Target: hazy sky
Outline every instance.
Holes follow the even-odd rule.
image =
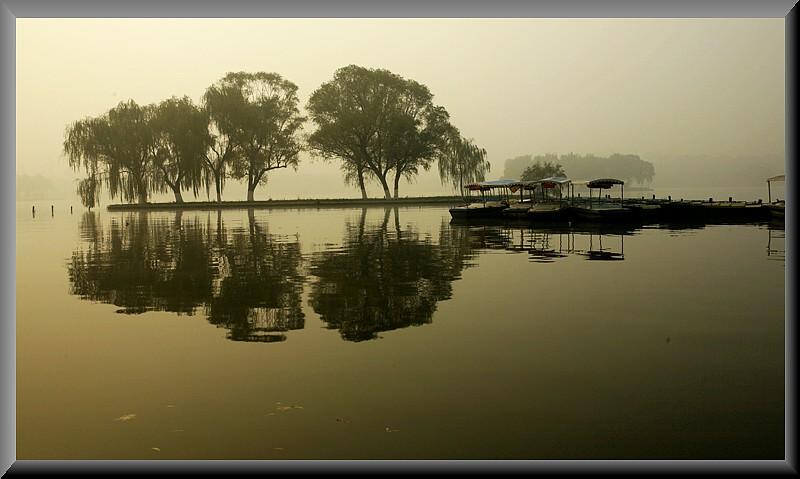
[[[206,88],[230,71],[273,71],[298,85],[302,110],[312,92],[343,66],[354,64],[369,68],[382,68],[430,87],[435,103],[444,107],[463,135],[487,150],[494,178],[502,174],[504,160],[526,154],[567,153],[607,155],[613,153],[693,155],[759,155],[784,153],[785,81],[785,22],[784,18],[566,19],[536,18],[482,19],[346,19],[334,18],[230,19],[75,19],[17,18],[16,23],[16,133],[17,173],[74,176],[61,152],[66,126],[77,119],[101,115],[121,101],[132,99],[142,105],[186,94],[198,103]],[[338,166],[312,162],[304,154],[299,171],[279,170],[271,174],[270,184],[297,189],[303,177],[326,177],[337,187],[342,186]],[[271,196],[257,188],[256,200]],[[411,191],[403,184],[401,194]]]

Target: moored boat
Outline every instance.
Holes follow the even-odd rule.
[[[521,187],[521,183],[516,180],[497,180],[472,183],[466,186],[467,196],[465,204],[448,209],[452,218],[466,219],[473,218],[486,218],[501,217],[504,210],[508,208],[511,203],[511,194],[515,192]],[[480,197],[475,200],[471,197],[473,192],[480,192]]]
[[[534,202],[525,215],[526,219],[538,221],[556,221],[569,219],[571,202],[564,195],[563,189],[568,188],[571,183],[570,179],[562,177],[551,177],[542,179],[537,182],[541,192],[542,199]]]
[[[766,206],[770,214],[774,218],[781,219],[785,219],[785,200],[776,199],[775,201],[772,201],[771,196],[771,188],[770,186],[772,182],[781,181],[785,181],[785,175],[778,175],[767,179],[768,193],[768,202]]]
[[[583,184],[589,188],[589,201],[575,202],[573,197],[573,204],[571,208],[577,219],[582,219],[592,221],[624,221],[634,219],[634,211],[624,205],[624,181],[612,178],[604,178],[583,182],[573,182],[573,186]],[[599,195],[605,190],[610,189],[615,186],[621,186],[620,198],[611,198],[608,195],[605,199]],[[591,196],[594,189],[599,190],[598,197],[596,200]]]
[[[730,199],[727,201],[711,201],[699,203],[703,217],[709,220],[723,219],[724,220],[752,220],[763,219],[769,216],[770,211],[768,207],[758,202],[734,201]]]
[[[503,217],[511,219],[522,219],[526,217],[526,214],[534,204],[535,200],[535,192],[538,186],[537,182],[525,181],[520,181],[518,185],[512,185],[512,188],[517,187],[520,195],[518,200],[510,199],[509,203],[509,207],[502,211]],[[526,191],[529,193],[527,199],[525,196]]]

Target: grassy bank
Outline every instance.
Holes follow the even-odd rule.
[[[106,207],[110,211],[174,210],[243,209],[254,208],[258,209],[269,208],[328,208],[351,207],[380,206],[419,206],[430,205],[455,206],[463,203],[463,196],[436,196],[434,197],[411,197],[387,200],[383,198],[370,198],[366,199],[354,198],[326,199],[302,199],[288,200],[244,201],[203,202],[191,202],[178,203],[172,202],[136,204],[112,204]]]

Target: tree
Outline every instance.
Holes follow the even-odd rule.
[[[267,180],[266,172],[278,168],[297,167],[301,146],[298,136],[305,118],[300,115],[298,108],[297,86],[275,73],[260,72],[256,73],[230,72],[213,86],[213,95],[218,94],[224,104],[215,106],[216,110],[212,109],[212,115],[216,114],[216,124],[221,134],[233,142],[239,153],[231,158],[230,173],[234,179],[247,179],[248,191],[247,201],[253,201],[255,188]]]
[[[307,108],[317,129],[306,139],[312,152],[326,160],[339,159],[346,178],[356,180],[362,191],[362,197],[367,198],[364,186],[365,174],[369,173],[382,185],[385,198],[392,199],[392,194],[387,177],[394,170],[394,198],[398,196],[398,184],[401,177],[412,179],[420,169],[428,169],[444,148],[444,134],[449,125],[447,112],[443,108],[433,105],[431,92],[423,85],[382,69],[368,69],[350,64],[336,71],[332,80],[323,84],[311,95]]]
[[[440,178],[443,184],[450,182],[454,188],[462,192],[465,185],[473,182],[484,181],[486,173],[490,171],[490,164],[486,159],[486,150],[478,147],[472,139],[465,140],[455,128],[447,137],[447,144],[438,161]]]
[[[155,189],[153,178],[151,158],[154,142],[152,130],[146,108],[142,108],[131,99],[119,104],[100,117],[78,120],[67,127],[64,144],[64,152],[68,159],[70,166],[77,171],[82,168],[88,172],[89,180],[79,185],[78,192],[84,205],[93,205],[101,185],[107,185],[112,198],[119,196],[126,201],[136,200],[141,204],[145,203],[149,194]]]
[[[208,118],[208,130],[210,141],[204,159],[206,167],[204,171],[205,175],[204,182],[208,191],[213,180],[217,202],[221,202],[221,195],[226,176],[226,170],[237,158],[240,152],[236,142],[236,130],[233,126],[236,115],[235,107],[236,103],[228,100],[228,95],[236,95],[238,90],[222,88],[222,83],[218,82],[207,89],[203,97],[205,111]]]
[[[541,161],[537,161],[536,163],[526,168],[521,175],[520,180],[525,181],[534,181],[550,177],[562,177],[566,176],[563,168],[561,164],[555,163],[549,161],[542,163]]]
[[[99,199],[100,189],[98,186],[98,182],[95,173],[90,173],[88,177],[78,181],[77,192],[83,206],[87,207],[89,210],[99,204]]]
[[[157,184],[162,191],[171,190],[177,203],[184,202],[180,191],[184,188],[191,188],[195,197],[203,183],[203,167],[207,149],[211,143],[206,115],[186,96],[179,98],[171,98],[151,107],[154,140],[153,149],[153,164],[159,180]]]
[[[386,148],[387,165],[394,170],[393,195],[396,200],[399,196],[399,182],[401,177],[411,182],[421,169],[428,171],[433,161],[443,155],[447,146],[447,135],[453,128],[449,122],[449,115],[444,108],[432,104],[432,96],[427,88],[414,81],[406,80],[401,86],[395,111],[388,115],[381,142]],[[382,182],[387,193],[385,182]]]

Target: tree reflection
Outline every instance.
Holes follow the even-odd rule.
[[[381,222],[368,225],[366,220],[367,210],[363,209],[357,224],[349,224],[343,241],[344,247],[336,251],[327,251],[316,254],[312,257],[311,273],[317,278],[312,287],[309,303],[329,328],[339,330],[342,338],[349,341],[361,341],[375,339],[382,332],[430,323],[438,302],[450,298],[452,289],[451,283],[459,277],[461,270],[468,266],[467,260],[475,254],[469,247],[465,230],[449,228],[444,222],[440,229],[440,240],[438,245],[427,239],[421,239],[418,233],[411,230],[401,231],[397,209],[386,208]],[[395,219],[392,231],[389,226],[392,211]]]
[[[202,309],[212,323],[229,330],[228,337],[233,340],[254,341],[273,341],[286,339],[282,332],[303,328],[304,322],[301,300],[303,278],[298,272],[301,260],[299,243],[270,235],[264,226],[257,224],[251,210],[248,229],[229,230],[225,228],[219,212],[214,228],[210,215],[204,224],[199,215],[187,221],[177,212],[173,219],[145,213],[130,214],[117,221],[112,220],[106,232],[94,213],[85,213],[81,221],[81,246],[73,252],[68,265],[70,292],[84,299],[117,305],[119,313],[137,314],[149,311],[165,311],[191,315]]]
[[[218,231],[218,244],[222,246],[215,253],[215,262],[219,271],[207,309],[210,322],[229,329],[229,338],[236,340],[271,342],[286,340],[283,332],[304,328],[304,314],[301,307],[302,286],[305,279],[299,273],[302,258],[299,242],[284,241],[268,233],[265,227],[256,222],[254,212],[251,208],[248,212],[248,233],[226,231],[222,226]]]

